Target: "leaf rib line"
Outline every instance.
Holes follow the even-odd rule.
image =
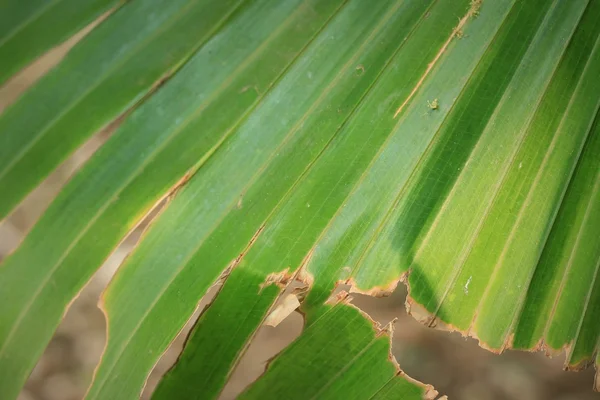
[[[319,396],[347,371],[370,349],[377,343],[377,339],[384,333],[379,332],[375,336],[367,346],[366,346],[360,351],[351,359],[336,373],[332,376],[326,384],[322,386],[320,390],[310,399],[315,400],[319,399]],[[346,327],[350,325],[349,321]]]
[[[392,383],[393,380],[400,377],[404,372],[401,370],[389,379],[376,391],[370,396],[368,400],[372,400],[385,389],[388,385]]]
[[[352,359],[327,382],[311,399],[312,400],[320,399],[318,397],[348,370],[360,359],[360,357],[367,353],[377,341],[374,339],[362,350]]]
[[[477,13],[480,6],[478,2],[472,2],[467,12],[459,21],[458,25],[453,30],[446,42],[444,43],[415,86],[412,91],[402,104],[398,108],[392,118],[396,118],[416,93],[423,83],[429,74],[437,64],[437,62],[441,57],[455,37],[457,32],[459,32],[469,19]]]

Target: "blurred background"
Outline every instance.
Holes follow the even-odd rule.
[[[439,331],[425,327],[406,314],[404,306],[406,288],[400,284],[395,293],[388,298],[374,298],[353,294],[353,302],[383,325],[397,317],[392,348],[394,354],[404,371],[413,378],[432,385],[442,394],[448,395],[450,399],[480,400],[545,399],[570,400],[600,400],[600,394],[592,391],[594,373],[593,368],[578,373],[562,371],[563,356],[551,359],[540,353],[527,353],[510,351],[498,356],[480,348],[475,340],[462,338],[459,334]],[[71,306],[49,345],[29,379],[19,400],[70,400],[83,398],[105,344],[106,329],[104,316],[97,306],[99,296],[121,262],[136,244],[147,222],[146,220],[122,244],[105,263]],[[77,168],[105,141],[119,124],[114,124],[95,136],[63,164],[35,190],[11,216],[0,223],[0,260],[7,256],[20,242],[54,197]],[[263,372],[267,361],[297,337],[302,329],[303,319],[298,313],[294,313],[276,327],[263,327],[241,361],[222,395],[222,399],[232,399]],[[66,43],[42,57],[0,88],[0,112],[17,98],[21,93],[61,59],[71,46],[92,28],[93,24]],[[160,378],[176,359],[183,345],[190,323],[155,367],[142,396],[147,399]],[[200,306],[200,310],[210,299],[210,293]]]

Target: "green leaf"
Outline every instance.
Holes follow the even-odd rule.
[[[124,235],[133,228],[143,215],[171,189],[186,172],[190,174],[203,163],[226,138],[244,115],[255,106],[290,63],[340,5],[340,1],[325,2],[314,10],[298,2],[285,2],[277,7],[270,7],[268,1],[256,1],[226,29],[210,41],[168,85],[136,112],[68,185],[50,207],[17,251],[5,260],[0,271],[0,291],[4,307],[0,317],[0,358],[5,360],[0,366],[0,388],[3,393],[16,393],[25,380],[62,317],[65,308]],[[203,84],[208,75],[211,84]]]
[[[364,2],[351,3],[336,17],[286,76],[295,84],[300,80],[305,95],[316,97],[316,104],[307,104],[311,115],[296,109],[302,130],[295,130],[299,122],[289,121],[289,128],[262,124],[265,138],[269,128],[281,130],[280,135],[295,135],[284,147],[272,146],[269,154],[261,143],[262,159],[270,165],[249,168],[260,175],[248,179],[238,165],[240,152],[253,150],[247,139],[256,130],[253,119],[241,128],[188,183],[155,223],[152,230],[108,289],[104,306],[113,330],[109,332],[108,346],[92,387],[92,398],[111,397],[123,392],[122,376],[141,387],[144,377],[136,378],[129,365],[148,357],[148,369],[175,336],[207,289],[228,266],[233,269],[217,299],[199,322],[199,331],[190,345],[198,356],[187,361],[181,372],[188,380],[187,384],[174,383],[158,388],[157,397],[205,396],[216,397],[239,355],[279,294],[273,289],[259,291],[261,282],[269,282],[269,273],[298,268],[312,246],[369,164],[387,145],[388,136],[403,133],[392,116],[398,105],[410,95],[431,61],[452,35],[458,17],[466,13],[468,2],[442,1],[427,11],[418,3],[407,3],[416,24],[423,19],[399,51],[354,114],[287,196],[286,191],[293,182],[297,156],[307,164],[309,154],[302,144],[303,137],[315,139],[335,130],[326,126],[353,108],[342,96],[356,79],[355,62],[340,61],[339,65],[351,67],[341,71],[349,81],[339,81],[334,77],[335,86],[320,81],[315,95],[309,91],[307,71],[314,71],[309,80],[318,80],[328,72],[324,67],[314,68],[304,63],[318,58],[310,51],[323,42],[332,46],[314,50],[329,55],[323,62],[330,62],[343,47],[352,33],[361,35],[366,44],[374,40],[357,29],[370,26],[369,14],[388,21],[390,28],[404,26]],[[475,21],[482,30],[476,40],[464,43],[471,53],[455,52],[444,56],[438,79],[443,82],[452,81],[457,95],[503,20],[491,12],[489,17]],[[259,121],[272,121],[291,105],[283,98],[280,103],[270,103],[268,98],[254,113]],[[163,287],[144,286],[144,291],[133,293],[127,288],[152,274],[161,274],[152,280],[163,283]],[[208,192],[218,193],[218,201],[199,205],[195,199]],[[313,280],[316,288],[329,279],[330,269],[325,269]],[[279,102],[279,90],[290,92],[285,78],[270,95]],[[414,107],[414,119],[429,124],[422,107]],[[238,329],[224,338],[222,346],[215,344],[215,339],[234,326]],[[163,324],[166,309],[171,319],[180,318],[173,327]],[[403,18],[409,8],[391,8],[397,18]],[[510,1],[498,5],[501,17],[509,10]],[[365,127],[373,128],[365,147]],[[145,348],[156,347],[152,354],[140,356]],[[346,22],[348,31],[335,35],[331,32],[341,30]],[[289,98],[293,104],[306,104],[304,100]],[[341,38],[339,43],[329,43],[332,36]],[[423,43],[437,43],[424,51]],[[381,107],[382,99],[388,99],[387,109]],[[371,70],[370,63],[364,62],[365,72]],[[105,392],[93,392],[100,384]],[[328,97],[316,96],[322,89]],[[199,382],[198,373],[208,378]],[[238,187],[233,186],[233,179],[239,180]],[[253,167],[246,158],[244,166]],[[174,252],[165,253],[165,248],[172,248]],[[282,204],[276,201],[285,195]],[[383,30],[382,37],[390,36]]]
[[[140,104],[108,142],[67,185],[17,251],[0,267],[0,390],[10,398],[15,397],[71,300],[111,251],[156,203],[168,196],[168,202],[108,287],[101,303],[108,320],[108,344],[87,395],[89,399],[137,398],[151,369],[190,317],[211,285],[224,283],[215,299],[199,318],[177,363],[158,386],[154,398],[217,398],[259,327],[275,315],[288,313],[276,304],[294,281],[305,285],[293,293],[307,322],[303,334],[271,362],[265,373],[241,397],[364,398],[419,398],[437,393],[405,376],[389,355],[389,336],[341,296],[332,296],[338,283],[350,283],[352,291],[378,295],[390,293],[401,280],[408,283],[410,312],[429,326],[444,326],[478,338],[487,349],[568,349],[567,367],[576,369],[593,362],[600,338],[600,283],[597,277],[600,257],[600,0],[471,1],[467,0],[323,0],[220,2],[181,2],[167,5],[182,21],[163,15],[166,34],[142,48],[151,59],[162,60],[175,39],[195,29],[194,12],[210,9],[221,17],[188,41],[172,65],[174,76]],[[4,187],[21,194],[8,197],[6,211],[83,138],[143,97],[158,74],[141,89],[120,103],[92,96],[64,115],[73,115],[51,126],[22,160],[14,161]],[[123,29],[124,15],[140,24],[156,7],[157,0],[135,0],[108,18],[65,61],[0,118],[2,132],[8,122],[25,133],[48,122],[42,118],[26,122],[25,112],[55,93],[71,69],[79,70],[76,53],[101,61],[113,44],[108,27]],[[6,130],[7,156],[28,148],[30,137]],[[137,55],[113,78],[109,82],[132,85],[131,72],[146,63]],[[76,119],[102,104],[102,124]],[[108,35],[104,47],[95,50],[94,38]],[[43,166],[28,177],[34,161]],[[48,143],[56,143],[58,151],[47,151]]]
[[[568,346],[569,365],[576,368],[589,361],[590,356],[598,346],[597,342],[600,332],[597,322],[600,315],[600,280],[597,276],[600,262],[600,247],[597,242],[600,216],[600,125],[597,119],[572,178],[531,282],[530,289],[515,331],[514,346],[518,348],[528,348],[543,345],[548,349],[560,349]]]
[[[155,397],[159,398],[204,396],[216,398],[242,350],[260,325],[280,293],[276,287],[271,286],[258,290],[271,273],[299,265],[304,254],[300,248],[295,261],[285,257],[286,246],[273,249],[258,245],[271,242],[261,236],[279,223],[270,219],[268,213],[273,207],[273,199],[263,197],[265,192],[277,200],[276,185],[288,184],[294,165],[306,158],[306,151],[297,138],[273,163],[252,185],[239,191],[241,198],[240,208],[229,211],[230,215],[215,229],[211,240],[205,241],[206,252],[211,252],[215,245],[223,249],[222,254],[210,259],[218,274],[242,251],[244,244],[243,236],[238,248],[230,247],[232,231],[237,236],[245,235],[247,241],[265,223],[267,231],[258,237],[258,241],[229,275],[218,297],[200,319],[193,337],[187,343],[192,349],[181,358],[182,367],[177,367],[158,388]],[[451,32],[456,20],[451,10],[464,10],[464,4],[448,1],[430,11],[428,2],[413,1],[409,2],[388,2],[386,13],[377,10],[373,20],[365,18],[369,11],[349,4],[345,10],[357,19],[347,21],[348,30],[364,29],[372,32],[362,34],[357,50],[334,79],[335,84],[326,97],[318,99],[310,114],[304,116],[302,129],[291,133],[312,140],[323,136],[327,126],[323,124],[323,117],[328,115],[332,122],[351,119],[353,125],[362,119],[367,123],[379,119],[376,109],[382,100],[398,89],[389,82],[402,82],[405,97],[425,70],[429,61],[437,52],[436,46],[417,53],[424,42],[443,43]],[[336,134],[331,145],[341,157],[363,155],[363,166],[376,151],[374,137],[371,146],[359,147],[364,140],[363,130],[355,130],[351,133],[347,121]],[[307,230],[313,222],[307,217],[299,224],[304,230],[302,236],[293,227],[281,237],[297,240],[310,237]],[[210,179],[215,179],[210,185],[218,185],[223,172],[199,181],[194,179],[181,195],[189,191],[205,192],[202,186]],[[321,170],[330,178],[320,182],[328,186],[348,170],[340,169],[339,173],[329,168]],[[186,290],[178,289],[181,295],[191,296],[190,303],[195,304],[203,293],[194,287]],[[186,207],[186,212],[195,212],[196,206],[192,203],[179,203],[177,198],[171,208]],[[322,32],[325,39],[343,28],[336,21],[332,22],[331,31]],[[213,338],[225,334],[228,338],[217,345]],[[366,97],[354,88],[372,89]],[[317,210],[308,203],[302,203],[301,208]],[[381,131],[378,141],[383,141],[388,131]],[[411,41],[403,42],[395,38],[408,36]],[[385,53],[385,57],[381,57],[382,49],[396,49]],[[286,176],[280,176],[279,170],[286,168]],[[361,110],[356,108],[359,100],[363,100]],[[255,218],[260,210],[262,219]],[[440,28],[432,32],[432,25]],[[168,262],[176,267],[179,262]],[[431,11],[428,20],[423,17]],[[235,192],[230,201],[236,201]],[[258,254],[267,257],[255,259]],[[185,266],[189,269],[196,268],[192,265]],[[235,152],[228,157],[235,159]],[[325,219],[313,223],[325,223]],[[331,196],[328,201],[335,204]],[[382,68],[388,69],[381,75]],[[302,178],[300,185],[307,182]],[[322,52],[329,54],[325,47]],[[201,380],[197,376],[207,377]]]
[[[418,268],[406,237],[417,228],[425,230],[417,243],[413,232],[411,246],[421,246],[427,237],[427,220],[432,226],[436,217],[435,204],[443,211],[444,193],[452,194],[453,186],[469,161],[469,157],[477,147],[497,149],[479,144],[486,126],[499,110],[503,97],[536,95],[544,101],[524,111],[529,130],[544,133],[546,141],[533,134],[522,146],[531,164],[537,156],[538,167],[518,190],[536,190],[535,179],[552,182],[537,196],[554,200],[548,207],[558,207],[582,145],[589,136],[589,125],[598,111],[598,90],[591,82],[597,71],[592,49],[598,37],[597,27],[593,26],[598,14],[596,2],[587,9],[584,19],[578,20],[586,4],[569,5],[573,17],[570,21],[571,41],[557,41],[550,34],[565,36],[558,23],[568,12],[556,5],[541,2],[515,5],[454,105],[452,93],[445,93],[447,101],[439,101],[448,108],[439,110],[439,128],[419,129],[423,115],[409,109],[397,131],[347,199],[330,223],[326,208],[336,204],[336,195],[345,196],[344,187],[350,183],[342,178],[336,187],[335,164],[326,151],[296,187],[287,204],[266,221],[264,229],[229,277],[216,300],[200,319],[177,366],[166,377],[154,396],[161,398],[196,390],[200,392],[206,383],[198,381],[194,371],[216,371],[221,367],[208,364],[217,357],[228,358],[244,324],[251,327],[235,351],[241,352],[252,334],[269,309],[264,306],[264,297],[272,297],[271,308],[277,294],[261,292],[258,297],[248,296],[252,286],[269,279],[253,277],[258,269],[270,268],[272,272],[284,270],[286,266],[298,267],[304,263],[312,290],[302,308],[309,313],[327,299],[336,281],[346,280],[357,285],[354,290],[375,293],[392,289],[404,272],[411,268],[411,295],[435,296],[423,282],[441,261]],[[419,105],[436,96],[433,90],[452,80],[443,74],[447,71],[465,71],[442,64],[423,87]],[[424,144],[419,152],[403,150],[415,133],[427,131],[438,134],[434,138],[416,135]],[[589,327],[589,345],[582,358],[589,361],[599,337],[595,327]],[[311,228],[318,218],[329,225],[311,247]],[[453,289],[468,298],[472,283],[467,280],[455,289],[448,282],[441,292]],[[426,323],[442,323],[457,326],[452,319],[445,320],[440,311],[430,305],[428,311],[439,315],[437,321],[428,316]],[[215,337],[226,336],[228,348],[209,349]],[[552,215],[537,214],[533,209],[525,214],[552,225]],[[528,72],[541,81],[539,87],[523,85]],[[596,229],[587,239],[586,247],[599,248]],[[448,174],[448,180],[428,181],[428,177],[441,170]],[[465,214],[464,208],[456,210],[466,222],[477,222],[478,215]],[[511,307],[487,310],[485,316],[491,320]],[[584,280],[587,285],[583,288],[572,285],[570,289],[584,296],[590,291],[589,280]],[[348,168],[348,153],[340,152],[338,165]],[[478,263],[492,271],[496,265],[491,258]],[[358,117],[347,125],[362,128],[376,125],[360,124]],[[505,188],[506,197],[515,194],[515,185]],[[503,209],[495,221],[506,218],[510,213]],[[231,326],[237,326],[234,336],[224,333]],[[540,65],[548,64],[545,83]],[[440,257],[440,249],[430,249],[431,256]],[[561,120],[574,121],[569,127],[559,125]],[[581,266],[593,271],[596,264],[592,262]],[[473,32],[474,27],[480,20],[465,28],[465,32]],[[556,46],[553,54],[542,41]],[[540,242],[545,243],[544,232],[539,229]],[[477,169],[487,174],[481,161]],[[523,29],[523,20],[529,21],[528,29]],[[545,170],[557,175],[543,177]],[[525,57],[532,64],[532,68],[521,60]],[[530,265],[531,270],[536,270],[535,258]],[[485,180],[481,178],[472,185],[481,185]],[[521,226],[534,227],[532,220]],[[528,295],[534,303],[540,297]],[[474,133],[472,137],[464,133],[470,129]],[[538,291],[545,291],[544,285],[538,285]],[[420,225],[414,218],[425,218]],[[579,115],[569,118],[574,109]],[[398,244],[407,250],[398,252]],[[494,327],[489,321],[484,328]],[[514,108],[504,112],[515,114]],[[510,125],[518,121],[504,120]],[[283,379],[283,385],[293,382]]]
[[[387,331],[379,329],[375,330],[367,316],[362,314],[356,309],[339,302],[337,305],[320,310],[319,317],[303,331],[303,335],[281,353],[269,364],[265,374],[243,394],[238,398],[245,399],[282,398],[293,399],[364,399],[409,398],[414,399],[433,398],[437,393],[431,388],[405,379],[390,359],[390,345]]]
[[[5,0],[0,6],[0,86],[21,68],[54,46],[59,44],[84,27],[106,11],[122,2],[118,0]]]
[[[309,47],[251,115],[198,172],[154,223],[154,227],[108,290],[104,298],[104,309],[114,330],[109,333],[108,344],[88,397],[93,398],[113,397],[127,393],[133,396],[139,393],[147,373],[192,313],[197,303],[208,288],[228,266],[234,267],[236,259],[253,237],[257,238],[261,226],[279,201],[330,142],[371,84],[369,77],[378,76],[378,65],[385,65],[386,57],[380,58],[377,46],[373,48],[371,32],[377,30],[399,28],[384,10],[396,11],[395,1],[381,2],[377,7],[365,2],[354,2],[346,5]],[[157,283],[134,293],[128,290],[130,283],[145,278]],[[364,74],[356,74],[362,53],[368,55]],[[206,193],[215,193],[214,201],[198,202]],[[164,324],[164,315],[167,309],[174,324]],[[214,386],[203,390],[216,395],[219,388]],[[118,376],[127,376],[128,385],[124,386]],[[178,244],[166,250],[165,241]],[[223,367],[220,371],[222,380],[228,369]],[[140,367],[132,370],[130,366],[133,361]],[[303,89],[295,92],[290,90],[298,85]],[[223,359],[225,367],[232,361]],[[355,51],[357,41],[362,44]],[[368,74],[367,66],[374,67]],[[151,354],[142,349],[151,349]]]
[[[598,112],[599,100],[595,77],[598,72],[598,2],[593,2],[570,41],[566,40],[572,33],[584,9],[585,3],[555,3],[549,10],[521,63],[468,157],[448,168],[448,179],[455,175],[453,185],[444,197],[436,196],[416,178],[412,192],[438,198],[408,254],[395,258],[405,270],[412,269],[409,281],[412,298],[445,323],[478,336],[485,345],[499,350],[511,344],[513,330],[530,288],[538,284],[531,280],[536,268],[545,269],[538,261],[585,141],[593,137],[590,128]],[[401,199],[382,228],[382,233],[357,267],[357,286],[365,288],[386,284],[386,280],[361,279],[361,270],[367,272],[374,264],[383,269],[399,267],[390,256],[394,245],[406,243],[404,234],[415,223],[412,212],[421,196],[409,195]],[[587,53],[580,51],[588,39],[587,29],[594,29]],[[588,246],[597,247],[597,235],[588,237]],[[568,85],[569,73],[576,84]],[[573,60],[582,64],[574,69]],[[421,176],[429,174],[425,166]],[[584,263],[577,268],[588,269]]]
[[[71,50],[60,64],[29,90],[0,116],[0,192],[4,194],[0,199],[0,219],[4,218],[23,198],[32,189],[72,152],[94,133],[134,106],[172,74],[225,23],[243,0],[228,0],[215,3],[209,0],[144,0],[129,2],[119,9]],[[65,6],[72,9],[80,6],[70,1]],[[58,22],[48,21],[53,28]],[[66,17],[62,12],[59,19]]]

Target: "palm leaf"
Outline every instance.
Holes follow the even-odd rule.
[[[124,112],[130,112],[119,129],[68,183],[17,250],[0,266],[0,391],[14,399],[73,298],[120,241],[162,198],[168,201],[104,293],[101,304],[108,320],[108,343],[87,396],[91,399],[136,398],[157,360],[182,329],[211,285],[223,283],[215,300],[202,312],[175,367],[164,377],[153,395],[157,398],[216,398],[259,327],[275,315],[286,314],[299,304],[306,323],[302,336],[269,363],[266,373],[245,391],[241,398],[404,398],[435,397],[436,391],[405,376],[389,354],[391,327],[381,328],[351,304],[347,294],[332,295],[339,282],[349,283],[352,291],[376,295],[389,294],[401,280],[409,284],[408,308],[427,325],[453,329],[478,338],[482,346],[498,352],[507,348],[567,350],[566,368],[577,369],[591,363],[598,350],[600,307],[600,123],[600,1],[519,1],[393,0],[187,1],[131,0],[107,18],[54,69],[0,116],[0,186],[0,216],[6,216],[28,191],[89,136]],[[291,310],[276,306],[295,281],[305,286],[293,294]],[[42,5],[21,13],[44,14]],[[33,20],[31,29],[51,22]]]

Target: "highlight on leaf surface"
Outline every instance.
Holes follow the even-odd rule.
[[[579,369],[596,362],[600,340],[600,12],[600,0],[384,0],[375,2],[364,0],[176,0],[86,1],[87,8],[68,0],[9,3],[10,24],[0,30],[0,53],[6,66],[0,81],[110,7],[116,8],[53,69],[0,115],[0,218],[6,217],[43,178],[100,128],[123,115],[123,124],[70,180],[18,248],[0,264],[0,394],[15,399],[72,300],[123,238],[161,201],[167,201],[104,292],[100,304],[108,323],[108,342],[85,398],[92,399],[138,398],[151,370],[192,315],[210,287],[220,285],[217,295],[196,321],[177,363],[160,381],[153,398],[217,398],[261,325],[275,325],[296,309],[306,318],[303,334],[269,363],[263,375],[239,396],[243,398],[436,398],[437,391],[406,376],[390,353],[391,326],[382,328],[349,302],[348,295],[332,296],[339,283],[351,284],[351,291],[379,296],[391,293],[401,280],[409,286],[408,311],[428,326],[449,328],[477,338],[482,346],[498,353],[508,348],[567,352],[565,368]],[[22,54],[14,51],[48,30],[55,32]],[[65,24],[59,17],[66,12],[73,17]]]

